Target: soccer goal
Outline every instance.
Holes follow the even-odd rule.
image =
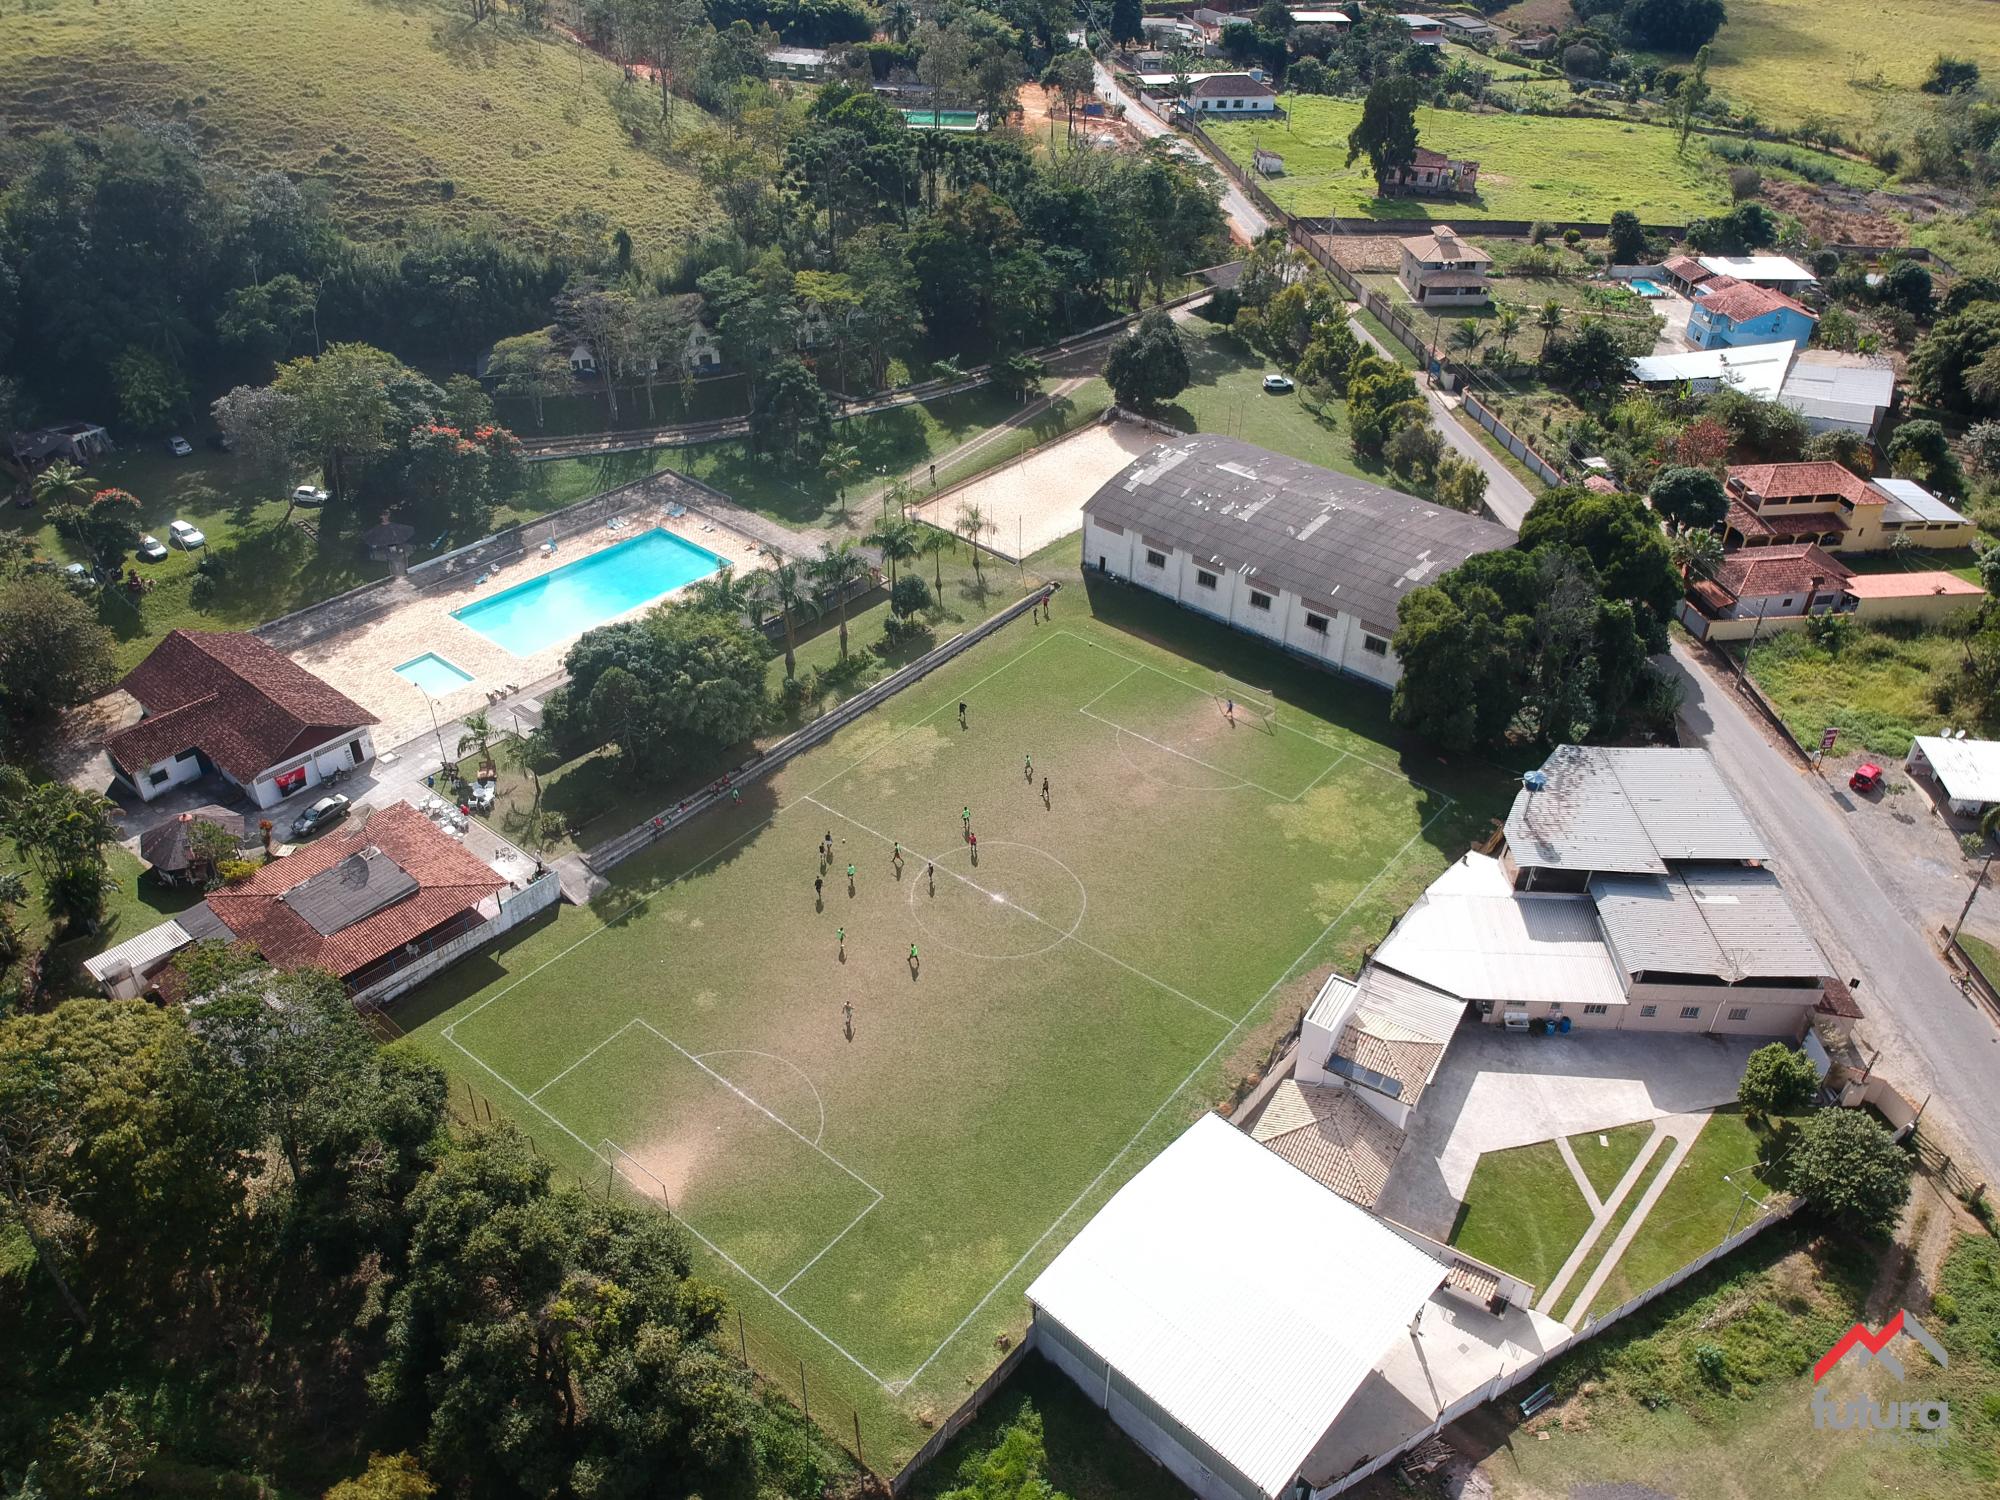
[[[1256,729],[1268,735],[1275,735],[1275,697],[1268,690],[1243,683],[1217,672],[1214,676],[1213,695],[1217,712],[1234,718],[1236,723]]]
[[[664,1182],[613,1140],[606,1138],[600,1143],[599,1154],[607,1161],[610,1177],[607,1181],[607,1189],[611,1180],[622,1179],[629,1190],[671,1212],[674,1208]]]

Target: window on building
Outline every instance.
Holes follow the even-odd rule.
[[[196,759],[198,754],[196,750],[191,749],[180,752],[174,757],[176,761],[191,761]]]
[[[1364,650],[1370,654],[1381,656],[1386,656],[1389,644],[1387,640],[1369,635],[1364,634],[1363,641]]]
[[[1648,1004],[1642,1006],[1640,1013],[1642,1018],[1653,1018],[1657,1016],[1658,1010],[1657,1005]]]
[[[171,778],[170,772],[166,770],[157,770],[149,773],[149,782],[151,786],[158,787],[167,784]]]
[[[1548,1013],[1552,1015],[1559,1014],[1563,1011],[1563,1004],[1559,1002],[1554,1002],[1549,1004],[1548,1009]]]
[[[1252,590],[1249,596],[1250,606],[1254,609],[1269,611],[1272,603],[1272,597],[1268,594]]]
[[[1587,1016],[1600,1015],[1608,1014],[1608,1006],[1603,1004],[1585,1004],[1583,1013]]]
[[[1742,1021],[1748,1019],[1750,1012],[1748,1007],[1732,1007],[1728,1013],[1728,1019],[1732,1021]]]
[[[1198,586],[1206,589],[1213,590],[1217,587],[1217,575],[1210,572],[1197,570],[1196,581]]]
[[[1148,549],[1145,554],[1147,565],[1162,569],[1167,563],[1167,557],[1162,551]]]
[[[1700,1019],[1702,1008],[1696,1004],[1692,1006],[1683,1006],[1680,1011],[1680,1018],[1684,1020]]]
[[[1310,630],[1323,635],[1327,633],[1329,626],[1327,617],[1310,613],[1306,614],[1306,627]]]

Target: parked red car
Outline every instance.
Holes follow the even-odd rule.
[[[1862,793],[1872,793],[1881,789],[1883,782],[1883,772],[1881,767],[1873,763],[1863,763],[1853,772],[1848,783],[1852,790]]]

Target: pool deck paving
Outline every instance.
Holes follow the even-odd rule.
[[[602,529],[565,538],[552,553],[539,548],[482,576],[427,590],[371,619],[300,647],[291,658],[377,716],[376,744],[393,747],[422,737],[439,725],[495,704],[495,694],[511,694],[558,672],[575,635],[564,637],[527,656],[515,655],[460,620],[452,612],[492,594],[521,585],[598,552],[633,540],[651,526],[670,531],[744,569],[760,567],[767,549],[761,540],[722,520],[691,511],[680,518],[645,511],[630,515],[618,530]],[[465,685],[434,697],[395,673],[396,667],[430,652],[469,675]],[[634,618],[658,602],[657,598],[598,623]],[[503,707],[494,711],[501,727],[511,727]]]

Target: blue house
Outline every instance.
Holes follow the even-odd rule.
[[[1718,275],[1697,286],[1687,327],[1689,341],[1702,350],[1789,341],[1802,350],[1809,342],[1817,322],[1816,315],[1780,291]]]

